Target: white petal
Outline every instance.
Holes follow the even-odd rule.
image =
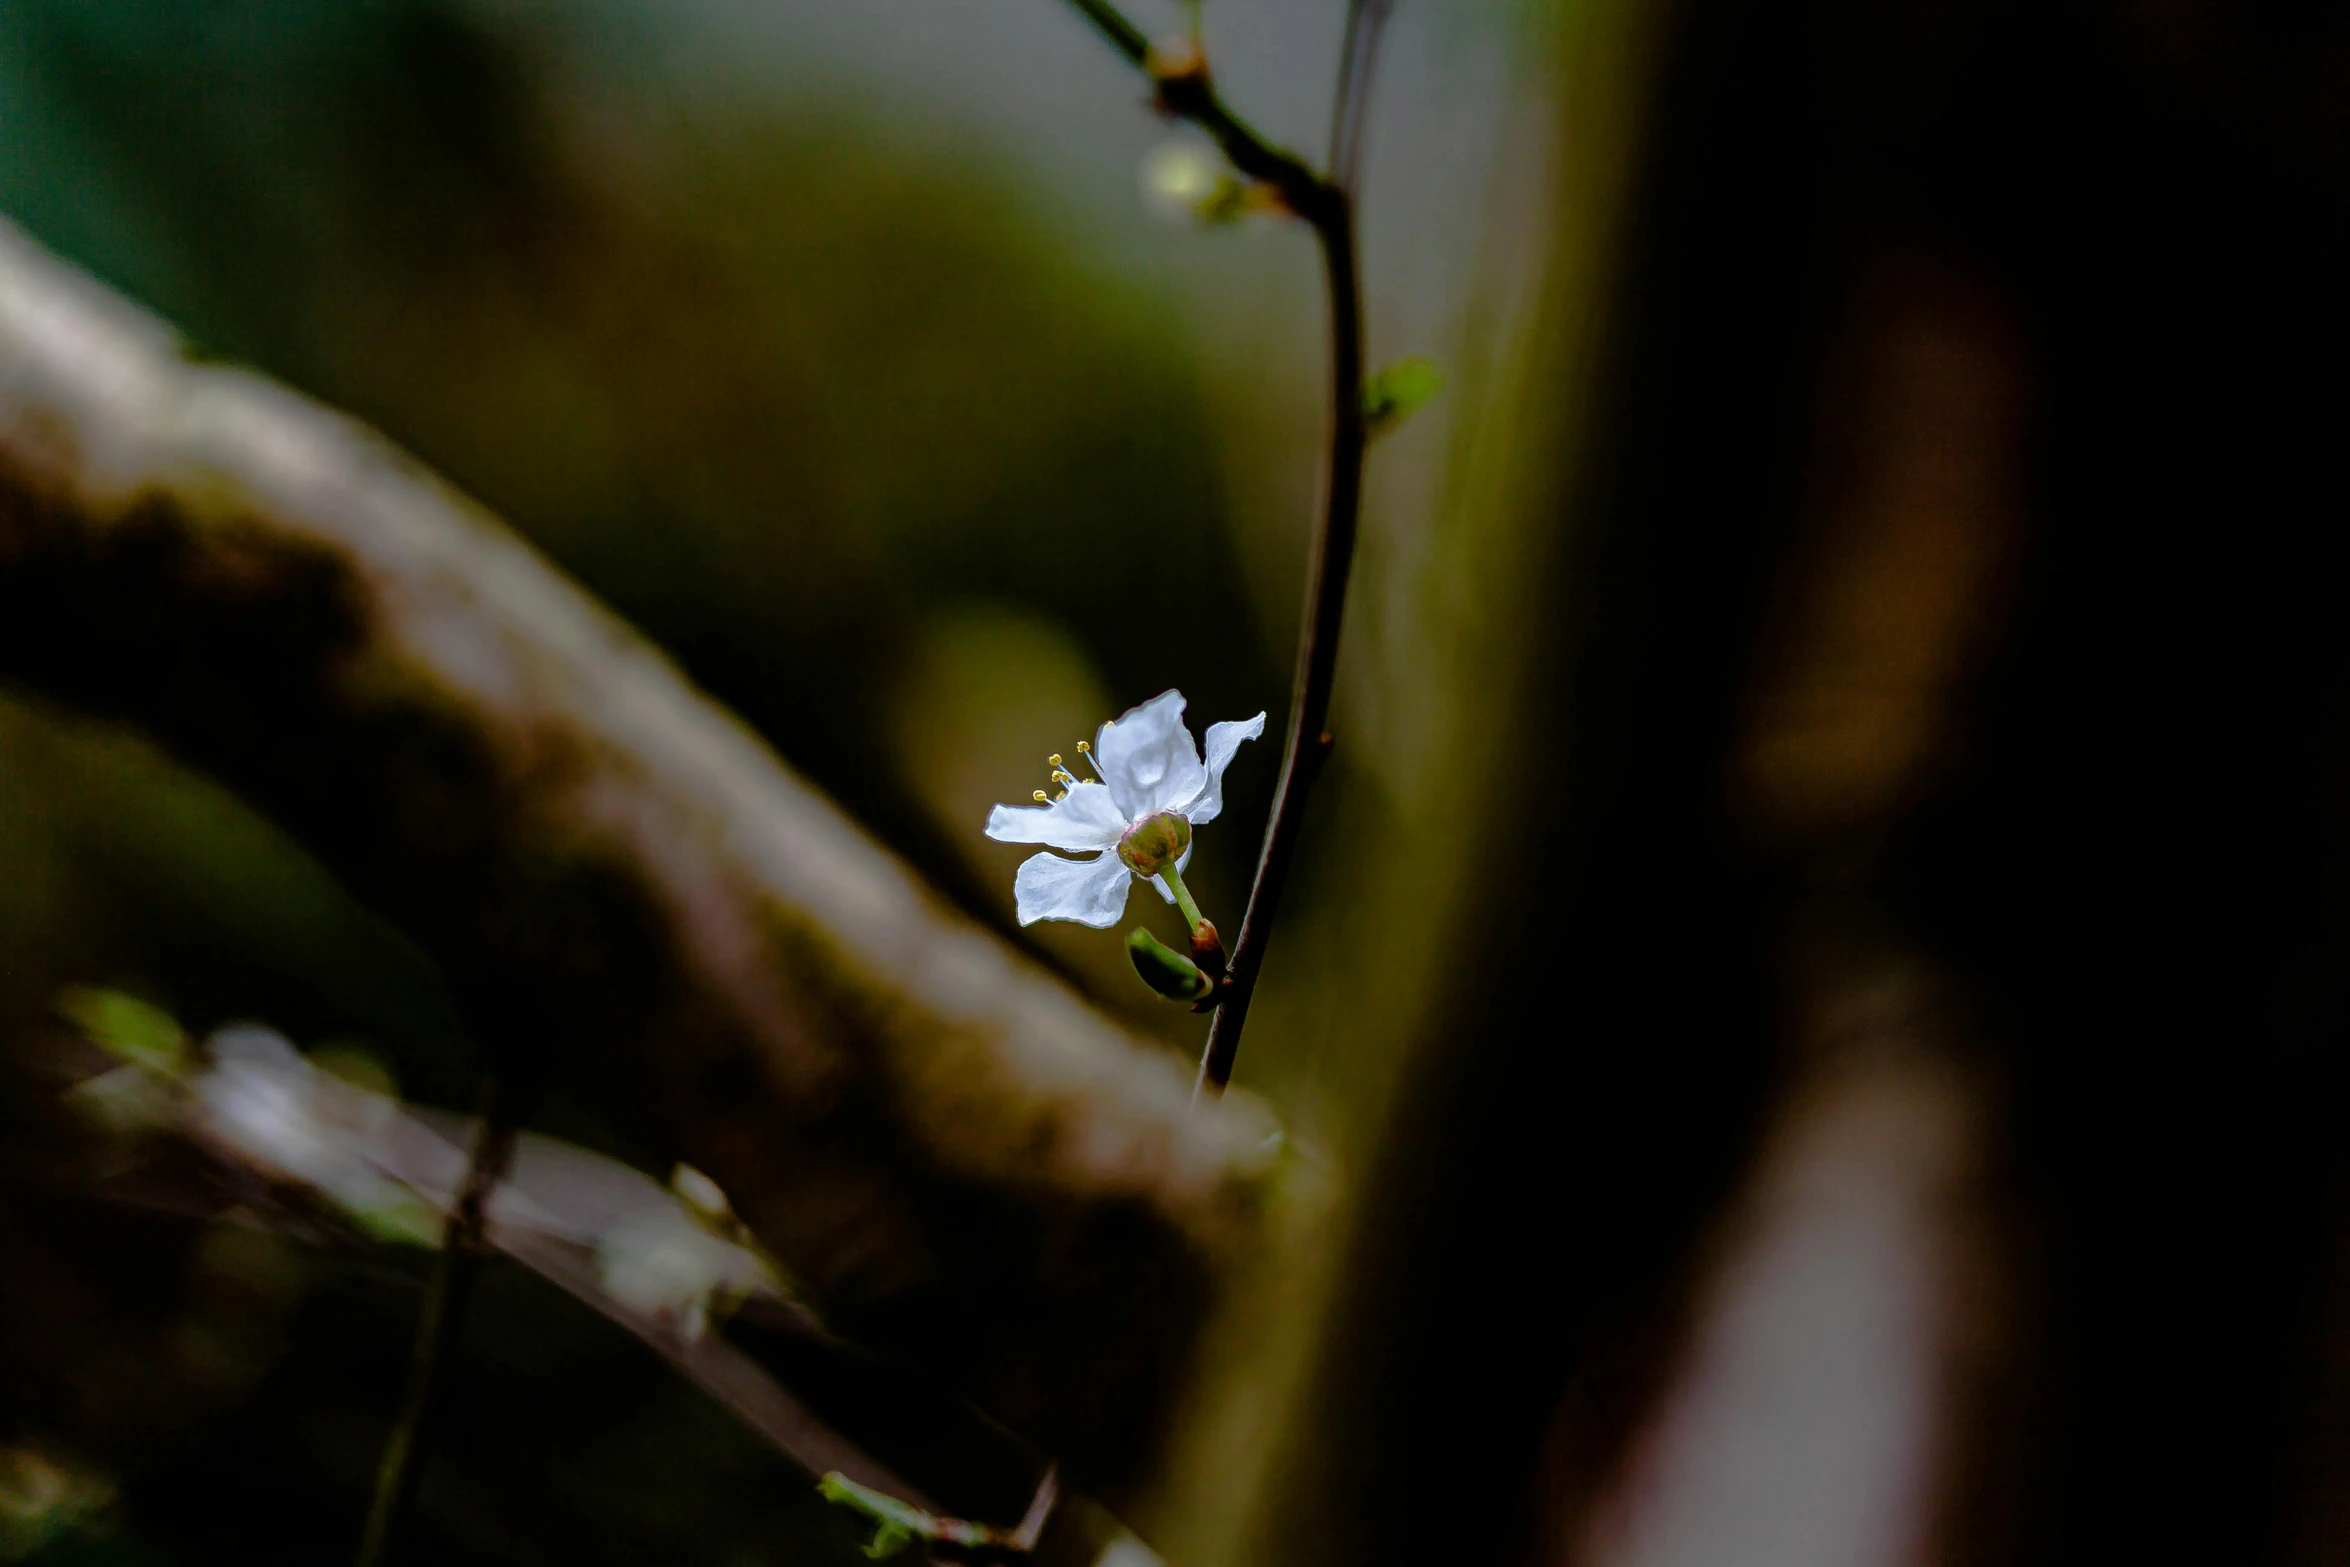
[[[1071,786],[1061,798],[1041,807],[1013,807],[998,805],[992,809],[986,829],[987,836],[1002,842],[1036,844],[1072,851],[1088,851],[1112,847],[1129,824],[1112,800],[1109,790],[1100,783],[1082,782]]]
[[[1120,810],[1131,820],[1178,807],[1196,797],[1206,777],[1192,737],[1182,722],[1185,700],[1179,691],[1169,690],[1103,726],[1095,741],[1096,762]]]
[[[1018,921],[1024,926],[1045,919],[1067,920],[1102,929],[1115,925],[1125,909],[1132,874],[1114,853],[1105,853],[1092,860],[1075,861],[1042,852],[1021,864],[1015,882]]]
[[[1250,720],[1221,722],[1210,726],[1205,737],[1205,781],[1196,798],[1183,807],[1183,814],[1195,826],[1212,821],[1222,810],[1222,777],[1242,742],[1262,737],[1266,716],[1261,712]]]
[[[1165,902],[1172,904],[1176,901],[1172,890],[1162,874],[1151,877],[1151,884],[1159,893]],[[1187,871],[1196,844],[1187,847],[1176,863],[1176,869],[1179,876]]]

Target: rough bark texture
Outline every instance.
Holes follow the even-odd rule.
[[[951,910],[650,648],[488,515],[369,431],[245,370],[193,362],[169,329],[0,227],[0,675],[68,706],[136,725],[270,814],[440,963],[478,1039],[492,1051],[604,1051],[633,1063],[686,1152],[737,1192],[749,1218],[847,1330],[914,1352],[1113,1488],[1146,1453],[1223,1259],[1249,1243],[1270,1179],[1262,1114],[1242,1103],[1189,1116],[1183,1066],[1130,1040],[1038,968]]]

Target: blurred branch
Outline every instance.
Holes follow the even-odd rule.
[[[824,1420],[715,1329],[712,1319],[745,1320],[800,1341],[834,1343],[750,1246],[709,1226],[710,1215],[631,1167],[588,1150],[518,1130],[522,1091],[488,1085],[481,1116],[468,1118],[402,1104],[321,1072],[279,1035],[247,1025],[214,1035],[201,1070],[169,1073],[150,1126],[182,1137],[200,1161],[136,1160],[105,1196],[216,1222],[229,1212],[269,1218],[310,1241],[357,1252],[379,1249],[387,1239],[439,1248],[432,1291],[448,1297],[450,1257],[462,1246],[478,1258],[501,1252],[638,1338],[813,1477],[836,1470],[935,1510],[935,1504]],[[441,1366],[448,1345],[420,1332],[418,1368]],[[660,1278],[625,1277],[631,1254],[660,1259]],[[153,1085],[153,1070],[132,1065],[90,1082],[112,1081],[128,1070]],[[431,1215],[436,1225],[414,1226],[407,1201]],[[413,1398],[403,1431],[424,1423]],[[393,1466],[385,1466],[383,1493],[396,1493]]]
[[[1349,0],[1345,29],[1341,45],[1340,75],[1333,106],[1329,167],[1331,181],[1352,194],[1356,190],[1370,82],[1375,71],[1379,42],[1394,0]]]
[[[1256,1236],[1273,1171],[1261,1112],[1193,1116],[1175,1064],[1125,1035],[1008,945],[962,918],[638,638],[485,513],[370,432],[248,371],[196,362],[169,329],[0,227],[0,674],[75,707],[132,723],[255,802],[436,959],[474,1036],[509,1059],[528,1051],[616,1069],[851,1337],[929,1349],[929,1363],[1046,1447],[1085,1454],[1095,1477],[1132,1474],[1150,1445],[1224,1265]]]
[[[1363,462],[1369,436],[1364,411],[1363,326],[1351,192],[1363,99],[1384,4],[1351,3],[1333,129],[1334,172],[1325,178],[1290,153],[1267,142],[1230,110],[1214,90],[1204,55],[1191,40],[1158,50],[1106,0],[1071,0],[1121,53],[1152,77],[1160,110],[1207,130],[1239,172],[1272,186],[1287,207],[1312,228],[1321,249],[1330,308],[1331,426],[1320,517],[1310,549],[1306,596],[1282,766],[1251,892],[1227,970],[1213,999],[1214,1013],[1194,1089],[1195,1102],[1220,1096],[1230,1076],[1302,828],[1306,802],[1334,742],[1327,725],[1339,638],[1359,519]]]
[[[351,1258],[381,1254],[386,1245],[426,1245],[438,1251],[406,1407],[380,1476],[360,1561],[380,1562],[416,1488],[423,1432],[432,1421],[464,1296],[489,1254],[502,1253],[635,1337],[812,1477],[835,1477],[919,1511],[932,1525],[925,1538],[1013,1553],[1034,1549],[1060,1498],[1056,1465],[1040,1460],[1020,1523],[1008,1529],[954,1517],[810,1406],[717,1326],[719,1321],[747,1323],[810,1348],[844,1349],[795,1301],[752,1246],[733,1234],[725,1196],[691,1201],[621,1162],[517,1127],[529,1084],[485,1087],[483,1114],[470,1119],[407,1105],[317,1068],[274,1031],[243,1024],[214,1034],[200,1063],[181,1050],[150,1052],[120,1029],[99,1030],[77,1009],[85,1035],[113,1065],[85,1076],[65,1096],[113,1136],[123,1160],[97,1191],[113,1203],[210,1223],[260,1224]],[[927,1386],[913,1396],[928,1443],[961,1402]],[[908,1403],[908,1387],[867,1389],[868,1408]],[[194,1159],[165,1155],[149,1138],[175,1137]],[[440,1223],[416,1226],[410,1202]]]
[[[1137,67],[1146,67],[1151,47],[1146,36],[1107,0],[1071,0],[1073,4],[1091,20],[1110,42]]]

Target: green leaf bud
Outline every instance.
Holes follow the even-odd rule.
[[[1129,933],[1126,944],[1130,959],[1145,984],[1162,996],[1180,1002],[1196,1002],[1210,993],[1213,983],[1196,963],[1159,941],[1148,930],[1138,927]]]
[[[1431,358],[1415,357],[1403,359],[1373,374],[1366,382],[1363,395],[1363,412],[1367,427],[1375,435],[1395,427],[1435,396],[1444,381],[1442,371]]]

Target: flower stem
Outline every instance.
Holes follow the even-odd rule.
[[[1160,872],[1174,896],[1178,908],[1186,922],[1187,930],[1196,932],[1205,920],[1175,865],[1171,860]]]

